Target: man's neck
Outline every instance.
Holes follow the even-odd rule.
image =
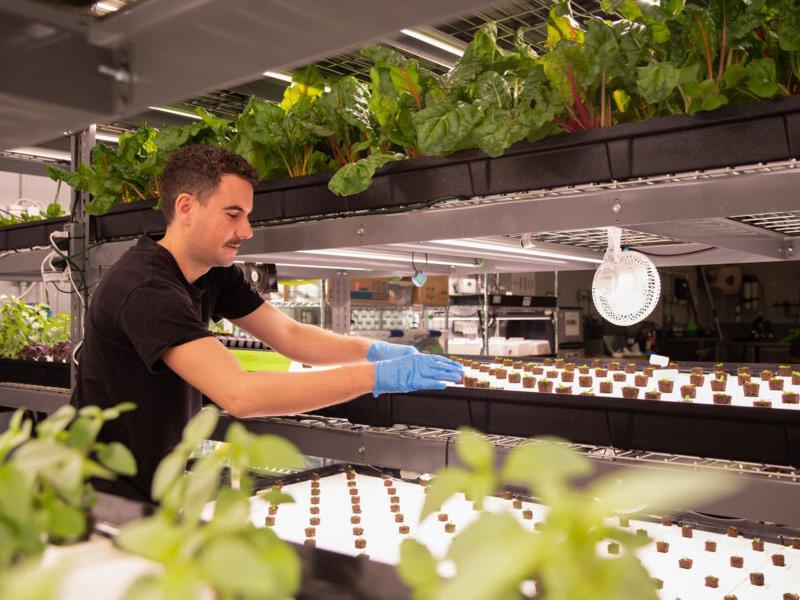
[[[172,255],[181,271],[188,282],[192,284],[203,275],[210,270],[207,266],[197,264],[189,258],[189,253],[185,251],[184,243],[167,233],[161,240],[156,242],[166,249]]]

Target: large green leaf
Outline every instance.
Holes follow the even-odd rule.
[[[777,76],[775,62],[771,57],[752,60],[746,66],[747,77],[746,84],[747,89],[757,96],[764,98],[772,98],[777,94],[778,90]]]
[[[477,431],[463,428],[460,431],[455,443],[455,449],[459,459],[465,464],[476,471],[488,471],[492,469],[494,465],[494,449],[491,443]]]
[[[641,472],[627,473],[623,476],[614,474],[593,484],[588,493],[597,500],[598,504],[610,513],[645,512],[649,514],[659,514],[663,512],[678,509],[688,510],[700,506],[704,502],[710,499],[728,495],[738,488],[739,484],[734,476],[719,472],[678,472],[643,470]]]
[[[428,494],[427,492],[420,518],[423,520],[436,511],[451,497],[457,493],[467,491],[470,481],[470,473],[464,469],[454,468],[449,468],[439,473],[429,484]]]
[[[638,68],[637,91],[648,103],[657,104],[669,98],[674,94],[676,89],[680,82],[680,72],[679,68],[670,63],[664,62],[659,62],[643,67]]]
[[[639,3],[635,0],[601,0],[600,4],[603,11],[608,13],[615,12],[629,20],[636,20],[642,16],[642,12]]]
[[[125,551],[157,561],[164,562],[170,560],[176,556],[185,537],[185,531],[160,516],[154,516],[141,519],[125,525],[114,539],[115,545]]]
[[[152,487],[152,495],[155,500],[161,500],[175,482],[183,476],[188,456],[186,452],[180,451],[173,451],[160,462],[155,472]]]
[[[404,157],[398,153],[377,152],[355,162],[346,164],[331,177],[328,187],[334,193],[341,196],[347,196],[362,192],[368,188],[377,169],[390,162],[400,160]]]
[[[79,539],[86,533],[87,522],[83,511],[71,506],[56,498],[53,497],[46,500],[44,507],[47,511],[48,517],[48,533],[59,540],[72,541]]]
[[[456,598],[479,598],[483,600],[500,600],[517,597],[520,582],[530,577],[539,555],[534,551],[537,543],[536,538],[523,528],[510,513],[490,514],[485,512],[461,534],[453,540],[447,556],[455,562],[458,576],[444,583],[435,597],[441,600]]]
[[[453,104],[430,106],[412,116],[419,148],[424,154],[441,155],[447,155],[461,148],[466,140],[470,137],[473,129],[480,119],[480,112],[475,105],[460,102]]]
[[[501,473],[501,477],[504,482],[515,484],[525,484],[534,494],[542,494],[558,487],[565,485],[570,479],[587,475],[591,472],[591,465],[586,458],[562,443],[541,441],[516,448],[509,453]]]
[[[223,466],[223,461],[221,456],[213,454],[208,454],[195,463],[190,474],[186,480],[183,502],[183,521],[192,524],[197,523],[205,505],[213,500],[220,486],[220,476]]]
[[[97,457],[100,463],[112,471],[119,474],[127,476],[134,476],[137,471],[136,461],[131,452],[125,446],[118,442],[111,442],[110,444],[104,445],[98,450]]]
[[[413,591],[413,599],[418,600],[424,600],[434,597],[440,586],[440,580],[437,574],[437,562],[427,548],[414,539],[404,539],[400,547],[400,558],[397,568],[398,575]]]
[[[182,437],[182,443],[191,448],[203,441],[208,440],[216,426],[218,418],[218,411],[212,407],[204,408],[190,420],[184,429]]]
[[[278,597],[276,582],[264,572],[266,567],[273,571],[278,565],[267,565],[256,549],[239,539],[232,537],[223,537],[212,541],[202,552],[199,557],[199,563],[203,573],[215,589],[225,596],[247,595],[253,597],[267,598]]]

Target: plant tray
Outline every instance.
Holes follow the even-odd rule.
[[[70,367],[68,363],[56,363],[0,358],[0,381],[63,388],[70,389]]]
[[[22,223],[8,226],[0,227],[0,252],[5,251],[29,248],[37,246],[50,246],[50,236],[53,231],[63,231],[68,220],[65,216],[61,218]]]
[[[327,189],[330,173],[266,182],[256,188],[252,223],[338,216],[365,211],[385,211],[427,206],[446,200],[518,193],[532,190],[667,174],[800,158],[800,95],[786,98],[725,107],[713,112],[666,117],[547,138],[535,143],[522,142],[512,146],[502,157],[492,158],[478,150],[468,150],[445,157],[424,157],[391,163],[377,172],[371,186],[364,192],[348,197],[337,196]],[[163,231],[164,225],[160,213],[150,210],[152,203],[137,202],[113,208],[107,215],[95,219],[95,235],[97,239],[128,237]]]

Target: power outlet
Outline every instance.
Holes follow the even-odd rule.
[[[55,272],[51,272],[45,271],[42,275],[42,281],[45,283],[63,283],[69,282],[69,277],[66,271]]]

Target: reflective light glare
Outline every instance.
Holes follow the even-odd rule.
[[[292,267],[314,269],[327,269],[331,270],[354,271],[370,271],[371,269],[357,267],[345,266],[333,266],[311,265],[306,264],[284,263],[275,263],[276,266],[288,267]]]
[[[403,264],[408,261],[410,264],[410,257],[396,255],[357,251],[352,250],[326,249],[324,250],[315,250],[297,251],[301,253],[336,256],[352,258],[360,258],[370,260],[377,260],[393,262]],[[475,262],[469,263],[428,259],[427,264],[463,267],[476,267]]]
[[[70,162],[71,160],[71,154],[68,152],[38,147],[19,147],[10,149],[9,148],[8,152],[30,156]]]
[[[100,1],[95,4],[95,8],[100,11],[109,12],[114,12],[120,8],[107,2]]]
[[[464,54],[464,51],[457,47],[447,43],[427,34],[410,29],[402,29],[401,33],[408,36],[423,42],[429,45],[460,57]]]
[[[154,106],[147,107],[151,110],[164,113],[171,114],[192,119],[197,120],[201,120],[201,117],[196,114],[189,112],[171,108],[166,107]]]
[[[432,240],[430,243],[448,246],[459,247],[516,254],[526,256],[538,256],[552,258],[563,259],[569,261],[589,262],[595,264],[601,264],[602,260],[598,259],[540,250],[510,246],[506,245],[481,242],[475,242],[467,240]]]
[[[289,74],[270,71],[263,72],[263,76],[274,79],[282,81],[289,83],[292,83],[292,76]]]
[[[95,136],[96,140],[110,142],[114,143],[118,143],[119,139],[118,135],[111,134],[97,133]]]

